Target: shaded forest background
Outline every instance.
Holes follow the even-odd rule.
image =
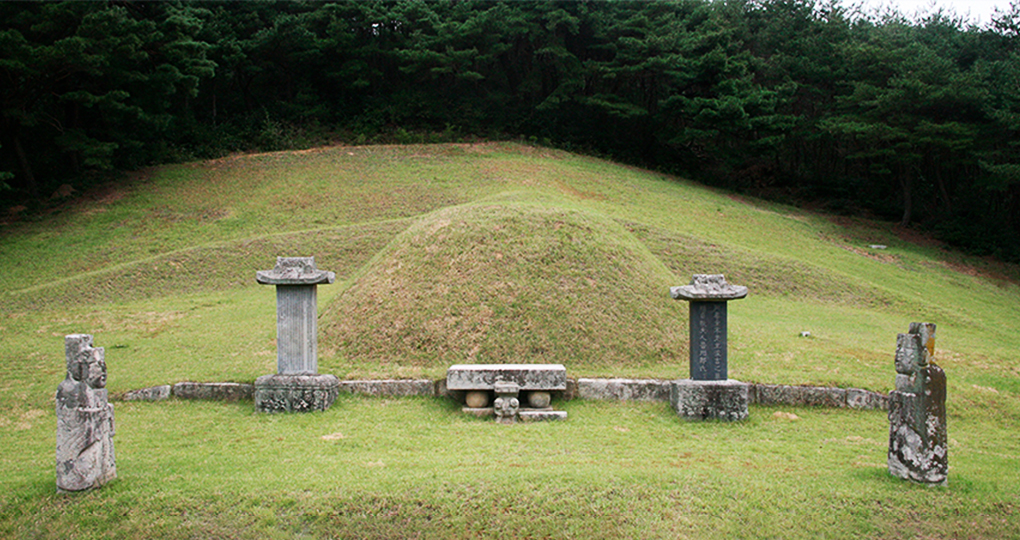
[[[235,151],[278,150],[331,142],[441,142],[480,138],[514,138],[600,155],[756,195],[919,227],[974,253],[1020,262],[1020,1],[981,28],[945,11],[908,19],[896,13],[870,14],[815,0],[680,0],[637,2],[474,1],[322,2],[2,2],[0,11],[0,208],[31,214],[70,194],[116,178],[115,173],[148,165],[220,156]]]

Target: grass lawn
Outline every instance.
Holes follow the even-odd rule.
[[[680,179],[547,149],[496,144],[334,148],[247,156],[142,171],[129,186],[95,193],[56,214],[0,229],[0,441],[0,538],[438,538],[487,537],[614,538],[1020,538],[1020,271],[1015,267],[964,256],[911,238],[886,224],[829,217],[707,189]],[[116,402],[118,480],[95,493],[55,494],[53,393],[64,376],[63,335],[90,332],[106,351],[111,393],[182,381],[249,381],[275,370],[275,293],[254,283],[254,271],[272,268],[277,256],[315,256],[318,267],[337,272],[337,283],[319,287],[320,371],[344,378],[441,377],[454,362],[565,363],[569,376],[687,377],[687,304],[669,299],[668,287],[687,283],[693,273],[719,273],[751,290],[747,299],[730,303],[730,376],[743,381],[892,389],[895,339],[913,320],[938,323],[936,355],[949,380],[950,481],[946,488],[926,488],[897,481],[885,471],[888,420],[881,411],[753,407],[747,422],[688,424],[661,403],[561,402],[567,422],[505,426],[462,416],[452,402],[422,398],[391,400],[344,396],[326,413],[257,416],[251,403]]]

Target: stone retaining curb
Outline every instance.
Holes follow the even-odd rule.
[[[668,381],[647,379],[624,379],[618,378],[606,379],[578,378],[577,383],[577,390],[576,397],[582,399],[609,400],[660,401],[669,401],[670,392]]]
[[[777,385],[749,382],[749,400],[750,404],[773,405],[813,406],[840,408],[888,410],[888,395],[857,388],[844,389],[824,387]],[[564,399],[618,400],[623,401],[669,401],[671,381],[654,379],[592,378],[568,379]],[[253,399],[254,385],[239,383],[208,383],[183,382],[172,385],[164,385],[126,392],[120,399],[127,401],[160,401],[170,398],[233,401]],[[340,392],[380,397],[448,396],[444,378],[436,381],[425,379],[397,379],[393,380],[352,380],[340,381]]]
[[[749,383],[749,400],[750,404],[769,405],[820,406],[825,407],[863,409],[879,409],[888,410],[888,396],[877,392],[854,388],[847,389],[823,387],[779,385],[756,383]],[[598,379],[578,378],[577,383],[577,397],[584,399],[650,401],[669,401],[670,381],[649,379]]]
[[[127,392],[120,398],[124,401],[162,401],[172,396],[182,399],[228,401],[253,400],[254,395],[254,385],[241,383],[213,383],[182,382],[171,385],[163,385]]]
[[[437,387],[437,382],[427,379],[420,380],[354,380],[340,381],[340,391],[355,394],[361,394],[380,397],[438,396]]]

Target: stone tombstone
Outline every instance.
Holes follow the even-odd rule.
[[[748,292],[746,287],[728,284],[723,275],[713,275],[695,274],[689,285],[670,288],[672,298],[689,302],[690,324],[689,332],[690,346],[690,379],[671,382],[670,395],[671,404],[680,416],[692,420],[715,419],[733,421],[748,417],[749,385],[728,379],[727,302],[745,298]]]
[[[71,492],[97,488],[117,478],[113,440],[115,432],[113,405],[109,403],[106,385],[107,374],[104,348],[93,348],[93,336],[85,334],[73,334],[65,337],[65,350],[67,373],[65,378],[58,387],[55,399],[57,422],[56,445],[56,486],[59,491]]]
[[[936,325],[931,323],[911,323],[907,334],[898,334],[894,363],[896,371],[896,389],[889,395],[889,409],[890,431],[888,457],[888,471],[896,477],[930,485],[946,485],[948,477],[948,447],[946,401],[946,377],[944,371],[933,363]]]
[[[317,285],[334,283],[335,273],[316,269],[314,257],[278,257],[274,269],[256,272],[257,283],[276,286],[277,302],[277,373],[260,377],[256,380],[254,393],[256,409],[262,412],[295,412],[325,410],[334,403],[339,391],[339,381],[334,375],[318,374],[317,355]]]

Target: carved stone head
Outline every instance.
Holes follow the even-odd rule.
[[[107,375],[107,367],[105,361],[105,349],[101,347],[99,348],[90,348],[83,352],[82,359],[82,373],[88,386],[96,389],[100,389],[106,387]]]
[[[908,333],[906,334],[898,334],[895,358],[895,368],[898,373],[905,375],[912,375],[920,369],[924,367],[924,348],[922,342],[922,336],[914,333]]]
[[[65,356],[67,368],[67,377],[77,382],[84,382],[87,376],[85,355],[91,348],[92,342],[92,336],[87,334],[74,334],[65,336]]]

